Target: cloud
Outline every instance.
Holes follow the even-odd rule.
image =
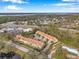
[[[3,0],[1,1],[7,2],[18,3],[29,3],[22,0]]]
[[[79,4],[77,3],[54,3],[56,4],[51,4],[48,6],[55,7],[61,7],[59,8],[63,7],[66,8],[75,7],[79,8]]]
[[[67,2],[69,3],[65,2],[62,2],[64,3],[57,3],[51,4],[45,5],[47,4],[43,5],[46,7],[50,7],[52,12],[79,12],[79,4],[77,3]],[[50,10],[50,9],[49,8],[49,10]]]
[[[8,12],[26,12],[24,11],[26,10],[21,7],[14,5],[9,5],[7,6],[6,6],[2,8],[3,10],[1,11]]]
[[[18,7],[15,5],[7,5],[9,6],[5,6],[4,9],[7,10],[21,10],[23,8]]]
[[[79,0],[61,0],[64,2],[79,2]]]
[[[70,7],[64,8],[66,7],[60,7],[62,8],[55,9],[51,9],[52,11],[50,12],[56,12],[54,13],[58,12],[62,12],[66,13],[67,12],[72,13],[79,12],[79,8],[75,7]]]
[[[76,4],[74,3],[57,3],[55,4],[49,4],[52,6],[56,6],[60,7],[65,6],[71,6]]]

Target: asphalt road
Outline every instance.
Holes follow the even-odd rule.
[[[61,30],[66,30],[71,31],[77,33],[75,32],[79,33],[79,30],[73,29],[61,28],[58,29]]]

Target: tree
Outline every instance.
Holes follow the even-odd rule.
[[[56,49],[55,58],[58,59],[65,59],[66,55],[64,54],[62,48],[60,47],[62,46],[58,47],[57,51]]]
[[[3,44],[0,40],[0,49],[1,51],[4,47],[4,42]]]

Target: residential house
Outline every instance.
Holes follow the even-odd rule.
[[[37,31],[35,34],[35,38],[44,42],[47,41],[49,44],[50,42],[54,43],[58,42],[58,41],[56,37],[52,36],[40,31]]]
[[[24,43],[36,48],[41,49],[44,47],[44,43],[41,41],[34,39],[23,37],[22,35],[18,35],[17,34],[16,39]]]

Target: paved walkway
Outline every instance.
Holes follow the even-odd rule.
[[[11,42],[3,41],[2,42],[4,43],[16,48],[22,51],[27,53],[28,51],[29,53],[29,49],[23,47]]]

